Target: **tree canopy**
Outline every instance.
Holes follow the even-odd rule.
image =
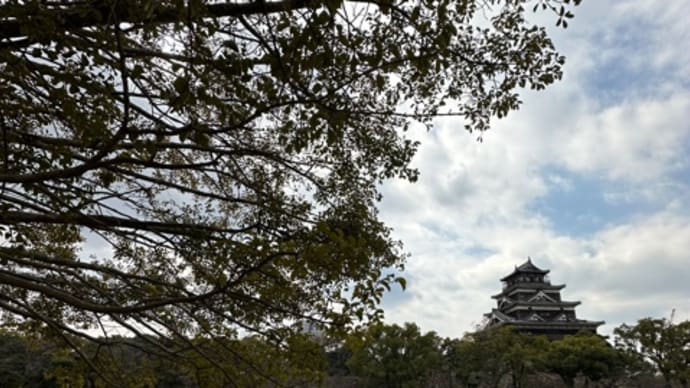
[[[110,337],[110,346],[82,340],[78,349],[87,356],[80,358],[62,342],[30,334],[0,330],[0,386],[5,387],[103,387],[110,378],[120,387],[195,388],[239,386],[340,387],[428,387],[446,388],[469,387],[545,387],[588,386],[599,387],[627,386],[658,388],[688,384],[681,378],[688,368],[676,363],[668,381],[651,369],[645,359],[653,352],[651,348],[623,345],[617,336],[618,347],[613,347],[602,337],[588,332],[549,341],[546,337],[524,334],[506,327],[468,333],[462,338],[441,338],[434,332],[422,333],[416,324],[388,325],[378,323],[352,332],[345,339],[326,336],[316,338],[309,334],[295,335],[286,340],[287,352],[276,353],[272,342],[261,336],[251,335],[240,338],[199,338],[194,340],[196,347],[183,350],[188,362],[182,363],[157,355],[147,337]],[[682,354],[682,347],[655,351],[665,359],[679,361]],[[677,335],[689,325],[686,321],[674,325]],[[236,357],[241,354],[245,358],[254,360],[252,364],[240,362]],[[106,366],[98,371],[88,366],[88,362]],[[616,331],[630,331],[631,326],[621,325]]]
[[[565,26],[579,0],[399,1],[288,0],[235,2],[124,0],[59,1],[0,1],[0,229],[0,308],[3,322],[23,329],[49,332],[76,346],[78,336],[105,344],[112,333],[142,337],[161,355],[179,356],[183,348],[206,354],[196,340],[254,334],[271,340],[283,351],[295,322],[310,321],[338,330],[359,319],[379,319],[378,301],[396,280],[387,268],[402,268],[405,256],[377,215],[378,183],[391,177],[414,180],[418,172],[408,166],[417,146],[404,133],[414,122],[429,125],[440,114],[464,117],[467,130],[486,131],[492,116],[502,117],[519,106],[518,88],[541,89],[560,78],[564,58],[557,53],[544,28],[527,20],[532,9],[553,12],[558,25]],[[238,363],[251,363],[240,353],[233,355]]]
[[[602,337],[584,332],[574,336],[568,336],[558,341],[552,342],[549,347],[546,358],[547,369],[560,375],[568,386],[574,386],[574,380],[580,374],[590,381],[598,381],[605,378],[617,377],[622,371],[625,364],[622,355]]]
[[[433,332],[422,334],[418,326],[412,323],[407,323],[403,326],[378,324],[370,327],[360,335],[353,335],[347,343],[353,354],[347,364],[354,374],[365,378],[369,387],[395,388],[416,387],[423,386],[433,371],[440,368],[442,359],[440,351],[441,339]]]
[[[628,325],[624,324],[614,330],[616,346],[633,358],[637,358],[638,363],[651,362],[659,373],[664,377],[668,386],[677,381],[684,387],[690,386],[690,321],[684,321],[676,324],[666,319],[642,318],[634,325]]]
[[[509,327],[497,327],[466,334],[463,339],[453,344],[454,368],[460,381],[466,384],[475,383],[478,378],[484,381],[490,386],[498,386],[505,375],[510,376],[511,386],[516,388],[523,387],[526,375],[542,369],[549,344],[546,337],[529,335],[520,333]]]

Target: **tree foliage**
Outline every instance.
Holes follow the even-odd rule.
[[[580,374],[590,381],[597,381],[618,376],[624,366],[624,360],[621,354],[602,337],[584,332],[574,336],[568,336],[550,343],[545,361],[548,370],[561,376],[568,386],[574,386],[575,378]]]
[[[524,387],[524,379],[526,375],[542,369],[548,345],[548,341],[545,337],[522,334],[515,331],[510,327],[500,327],[466,334],[464,338],[455,344],[454,359],[456,363],[454,367],[460,380],[466,383],[471,383],[479,380],[484,381],[490,386],[494,387],[498,386],[504,376],[509,375],[513,387]]]
[[[633,358],[637,358],[640,363],[651,362],[657,370],[664,378],[669,385],[676,381],[684,387],[688,387],[690,383],[690,321],[685,321],[675,324],[668,320],[664,319],[643,318],[638,321],[636,325],[632,326],[624,324],[614,330],[616,346]]]
[[[36,386],[40,386],[45,366],[45,360],[40,357],[29,349],[28,345],[20,338],[8,335],[3,333],[0,337],[0,386],[11,388],[27,386],[31,385]],[[32,363],[28,362],[31,358]]]
[[[422,334],[417,326],[412,323],[407,323],[403,326],[378,324],[370,327],[361,335],[355,335],[349,338],[348,347],[352,351],[352,355],[347,364],[354,374],[365,378],[369,387],[401,388],[409,388],[423,386],[425,381],[433,371],[440,368],[442,359],[440,351],[441,339],[433,332]]]
[[[416,178],[417,172],[407,166],[417,146],[403,132],[416,122],[429,125],[439,114],[463,116],[469,130],[486,130],[492,116],[502,117],[519,106],[518,88],[541,89],[560,78],[564,58],[556,52],[544,28],[527,21],[531,7],[553,11],[562,26],[580,0],[492,1],[385,1],[293,0],[233,2],[126,0],[62,1],[58,2],[6,0],[0,3],[0,230],[0,306],[4,321],[23,329],[52,331],[77,348],[77,336],[105,345],[111,333],[140,335],[160,354],[205,354],[193,338],[231,338],[241,333],[260,335],[285,348],[294,321],[307,320],[340,329],[359,319],[378,319],[381,294],[397,280],[382,270],[403,265],[404,255],[376,214],[377,184],[390,177]]]
[[[684,385],[681,373],[688,368],[678,364],[671,380],[664,385],[663,377],[648,372],[641,347],[633,341],[630,347],[623,346],[619,337],[619,347],[612,347],[604,338],[585,332],[548,342],[545,337],[526,335],[507,328],[489,330],[466,334],[462,339],[440,338],[433,332],[422,333],[414,323],[407,323],[403,326],[377,324],[353,333],[343,342],[326,337],[317,342],[312,335],[302,334],[290,337],[282,348],[256,334],[242,338],[194,338],[195,347],[184,350],[187,363],[181,364],[169,356],[157,352],[152,338],[110,337],[110,346],[105,347],[91,341],[79,341],[78,350],[86,356],[80,358],[76,351],[51,338],[2,330],[0,337],[0,387],[104,387],[112,380],[122,387],[184,387],[272,386],[309,387],[320,386],[427,387],[503,387],[562,386],[561,379],[568,386],[591,386],[626,386],[655,387]],[[105,366],[97,370],[90,367],[89,362]],[[240,358],[253,359],[252,363],[243,362]]]
[[[16,332],[0,335],[0,386],[10,388],[30,387],[59,388],[105,387],[113,383],[119,387],[146,388],[191,388],[283,386],[296,387],[315,387],[325,374],[326,359],[320,346],[306,335],[290,336],[286,350],[276,349],[274,344],[256,336],[250,336],[240,339],[216,338],[212,341],[202,338],[194,340],[195,345],[206,353],[200,355],[193,349],[187,350],[186,363],[182,364],[167,356],[159,354],[145,338],[117,337],[110,338],[110,346],[104,347],[90,341],[81,341],[78,348],[86,357],[81,357],[63,343],[45,337],[35,338]],[[250,365],[238,359],[239,354],[255,361]],[[88,363],[96,363],[101,367],[96,370],[90,367]]]

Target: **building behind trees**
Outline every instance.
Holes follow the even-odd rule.
[[[552,285],[547,274],[551,271],[541,269],[532,263],[530,257],[526,262],[516,267],[513,272],[502,278],[503,288],[501,292],[491,297],[497,301],[497,307],[485,315],[488,321],[487,327],[504,326],[513,326],[518,332],[539,335],[545,335],[551,339],[560,339],[567,335],[573,335],[582,330],[595,333],[598,326],[602,325],[604,321],[591,321],[577,318],[575,308],[581,303],[577,301],[566,301],[561,299],[561,291],[566,285]]]

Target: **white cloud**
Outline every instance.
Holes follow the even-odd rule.
[[[647,316],[667,316],[675,307],[677,319],[690,319],[690,287],[683,279],[690,279],[690,215],[688,202],[690,167],[690,121],[686,120],[690,107],[689,70],[688,30],[681,1],[631,1],[585,2],[570,29],[555,34],[569,60],[564,81],[540,93],[525,93],[524,109],[495,124],[480,143],[463,131],[461,122],[441,120],[431,134],[413,133],[423,143],[413,163],[422,173],[419,183],[389,182],[383,188],[382,216],[412,255],[406,268],[411,279],[408,296],[386,310],[387,319],[394,322],[415,321],[425,330],[436,330],[444,336],[460,336],[494,306],[490,296],[500,291],[499,279],[531,255],[538,265],[552,269],[552,282],[568,284],[563,298],[583,301],[577,312],[583,318],[608,321],[603,331],[609,333],[615,325]],[[580,186],[575,176],[601,182],[601,193],[595,193],[603,204],[626,206],[628,215],[614,219],[596,211],[578,216],[597,218],[598,228],[578,236],[564,232],[563,220],[547,218],[531,205],[559,192],[574,196],[589,188]],[[605,85],[594,81],[617,77],[615,62],[624,59],[619,67],[625,76]]]
[[[627,25],[631,28],[639,28],[640,24],[644,24],[646,35],[644,50],[630,55],[630,61],[639,67],[645,68],[651,64],[657,71],[667,72],[666,76],[682,81],[687,82],[687,77],[690,73],[690,52],[682,46],[690,40],[690,28],[684,16],[687,12],[687,2],[682,0],[676,0],[660,2],[653,0],[629,0],[617,3],[613,9],[617,25]]]
[[[603,174],[609,178],[637,182],[652,180],[687,166],[688,161],[684,148],[690,134],[690,123],[687,119],[687,113],[690,109],[690,93],[671,96],[662,100],[649,100],[626,102],[583,117],[571,127],[558,152],[554,157],[572,171]]]

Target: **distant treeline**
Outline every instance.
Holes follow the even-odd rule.
[[[380,387],[384,388],[431,387],[556,387],[581,385],[649,387],[655,385],[687,388],[690,381],[690,321],[674,323],[664,319],[644,318],[632,326],[623,325],[615,329],[612,344],[600,336],[584,333],[551,342],[544,337],[521,334],[506,327],[468,333],[462,339],[442,338],[433,332],[422,333],[413,322],[402,326],[378,324],[348,334],[345,339],[307,332],[280,344],[258,336],[235,339],[203,339],[190,343],[186,352],[166,354],[143,338],[103,338],[101,342],[73,342],[70,348],[61,341],[47,337],[7,330],[0,332],[0,387],[66,387],[75,388],[111,386],[126,387],[251,387],[260,386],[319,387]],[[234,354],[243,356],[228,364]]]

